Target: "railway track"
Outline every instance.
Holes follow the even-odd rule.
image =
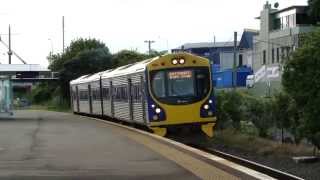
[[[196,144],[192,143],[192,144],[189,143],[185,145],[187,145],[217,156],[238,164],[249,168],[262,173],[270,176],[277,179],[294,180],[302,180],[304,179],[291,174],[275,169],[246,159],[232,155],[221,151],[206,147]]]

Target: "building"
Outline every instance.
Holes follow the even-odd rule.
[[[299,42],[301,34],[309,32],[313,30],[315,22],[308,16],[307,11],[307,6],[293,6],[289,7],[280,10],[273,8],[267,1],[260,14],[256,19],[260,20],[260,30],[258,34],[253,38],[253,69],[256,77],[256,82],[263,81],[261,82],[270,81],[276,81],[280,82],[281,80],[282,65],[290,54],[293,51],[299,46]]]
[[[204,57],[208,58],[214,66],[214,71],[222,71],[233,68],[234,50],[234,43],[232,40],[227,42],[210,42],[190,43],[186,43],[179,47],[172,50],[173,54],[175,52],[184,51]],[[253,36],[259,33],[255,30],[245,29],[241,37],[240,41],[237,42],[236,52],[237,54],[236,66],[240,67],[245,66],[252,67],[252,62]]]
[[[213,42],[191,43],[187,43],[179,47],[172,50],[173,54],[175,52],[184,51],[204,57],[208,58],[211,62],[214,75],[213,74],[213,79],[215,84],[217,88],[228,88],[232,87],[233,83],[233,77],[234,51],[234,42],[230,41],[228,42]],[[236,48],[236,58],[237,78],[235,82],[237,86],[246,86],[246,77],[252,73],[253,55],[253,37],[259,33],[255,30],[245,29],[240,39],[237,43]]]

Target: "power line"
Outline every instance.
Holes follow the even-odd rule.
[[[12,54],[16,56],[22,63],[27,64],[26,61],[21,58],[16,52],[11,49],[11,28],[9,24],[9,35],[8,33],[9,37],[9,45],[7,44],[3,41],[2,40],[0,36],[0,41],[7,49],[8,47],[9,52],[8,50],[9,61],[9,64],[11,64],[11,58]]]

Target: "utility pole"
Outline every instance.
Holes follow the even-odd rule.
[[[9,35],[8,33],[9,38],[7,39],[9,39],[8,46],[8,52],[9,64],[11,64],[11,58],[12,54],[11,47],[11,28],[9,23]]]
[[[156,42],[153,40],[146,40],[143,42],[148,43],[148,50],[149,56],[151,53],[151,44]]]
[[[234,91],[236,89],[237,77],[237,69],[236,64],[237,54],[236,50],[237,52],[237,32],[234,32],[234,50],[233,65],[233,74],[232,79],[233,87]]]
[[[64,54],[65,46],[65,36],[64,38],[65,34],[65,29],[64,25],[65,27],[64,20],[64,16],[62,16],[62,42],[63,40],[62,44],[63,42],[63,47],[62,51]]]

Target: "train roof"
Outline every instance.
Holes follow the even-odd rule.
[[[93,74],[85,75],[78,78],[74,80],[70,81],[70,84],[79,84],[94,81],[100,79],[100,77],[103,79],[114,77],[121,76],[129,74],[141,72],[145,71],[146,68],[148,64],[155,60],[159,58],[160,57],[156,57],[148,59],[145,60],[130,64],[111,69]]]

